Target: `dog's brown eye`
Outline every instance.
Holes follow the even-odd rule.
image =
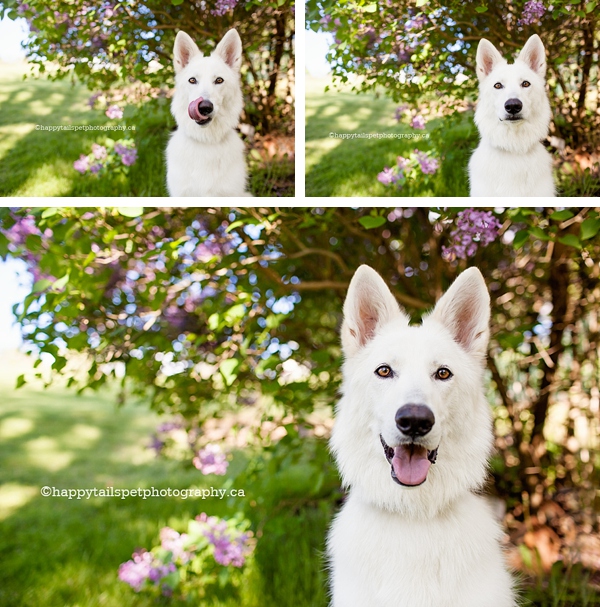
[[[378,367],[375,372],[378,376],[384,378],[391,377],[393,373],[391,368],[387,365],[383,365],[379,367]]]
[[[502,89],[503,87],[503,85],[499,82],[494,85],[495,90],[496,89]]]
[[[190,78],[189,78],[188,82],[191,84],[196,84],[197,82],[196,78],[192,77]]]
[[[526,88],[530,86],[530,82],[526,81],[523,81],[522,83],[522,87]]]
[[[220,84],[224,82],[223,78],[219,77],[215,80],[215,84]]]
[[[442,367],[437,370],[435,375],[436,379],[442,380],[446,380],[451,379],[452,375],[451,371],[447,368],[446,367]]]

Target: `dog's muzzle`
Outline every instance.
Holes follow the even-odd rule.
[[[524,118],[519,114],[522,111],[523,105],[520,100],[515,98],[511,98],[505,102],[504,107],[506,114],[505,121],[519,121]]]
[[[427,477],[431,464],[435,464],[438,452],[438,446],[433,450],[428,450],[423,446],[413,442],[400,445],[394,448],[388,446],[380,433],[380,440],[384,450],[385,456],[391,467],[391,476],[394,481],[402,486],[415,487],[424,483]]]
[[[214,108],[213,104],[209,100],[199,97],[191,102],[188,106],[188,114],[191,119],[201,126],[206,126],[212,119],[212,115]]]

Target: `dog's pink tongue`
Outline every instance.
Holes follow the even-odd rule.
[[[199,111],[199,104],[203,101],[203,97],[199,97],[191,102],[188,106],[188,113],[190,118],[195,121],[205,121],[206,117],[202,116]]]
[[[427,476],[431,463],[427,456],[427,451],[424,447],[413,445],[402,445],[394,448],[394,456],[392,460],[392,466],[397,479],[401,484],[409,486],[415,486],[424,482]]]

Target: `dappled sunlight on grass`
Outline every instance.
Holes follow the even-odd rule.
[[[38,487],[27,486],[16,483],[7,483],[0,486],[0,521],[7,518],[20,508],[29,502],[34,496],[38,495],[39,489]]]
[[[75,456],[74,452],[61,450],[57,440],[46,436],[43,436],[25,443],[25,449],[28,453],[27,460],[33,466],[52,472],[56,472],[69,466],[72,462]]]
[[[31,419],[19,417],[10,417],[3,419],[0,423],[0,439],[7,439],[19,437],[29,433],[34,427],[34,423]]]
[[[29,175],[27,179],[12,195],[17,196],[45,197],[50,196],[55,197],[64,196],[68,196],[72,188],[74,180],[77,176],[69,165],[65,162],[58,161],[55,165],[49,164],[44,164]]]

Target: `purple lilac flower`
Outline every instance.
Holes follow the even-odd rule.
[[[148,444],[148,448],[155,450],[157,455],[161,452],[165,445],[165,443],[159,439],[159,437],[155,434],[154,433],[151,437],[151,441],[149,445]]]
[[[543,2],[535,0],[530,0],[525,3],[521,17],[518,21],[518,25],[530,25],[540,20],[546,11],[546,7],[545,7]]]
[[[89,167],[89,162],[88,157],[82,154],[79,159],[75,161],[73,165],[74,169],[81,173],[81,174],[85,174],[87,171]]]
[[[435,174],[439,167],[439,163],[438,159],[431,157],[426,153],[416,150],[414,152],[422,172],[425,174]]]
[[[181,429],[183,427],[181,423],[177,422],[164,422],[157,427],[156,432],[159,433],[167,433],[177,429]]]
[[[28,236],[33,235],[39,235],[40,232],[35,223],[35,219],[30,216],[25,217],[17,217],[15,223],[5,234],[12,245],[19,246],[24,244]]]
[[[226,14],[230,10],[234,9],[238,2],[238,0],[216,0],[215,8],[211,10],[211,13],[216,16],[222,16]]]
[[[107,151],[106,147],[95,143],[93,143],[92,146],[92,152],[95,158],[99,160],[105,159],[107,156]]]
[[[116,143],[114,149],[117,154],[120,155],[124,154],[129,148],[120,143]]]
[[[384,167],[383,171],[377,175],[377,180],[384,185],[389,185],[396,182],[397,178],[393,171],[393,169],[388,167]]]
[[[122,163],[127,166],[133,165],[136,161],[137,157],[137,149],[127,149],[121,156]]]
[[[456,258],[464,259],[474,256],[479,246],[484,247],[488,245],[496,239],[501,225],[492,212],[470,208],[458,213],[456,223],[456,227],[450,234],[452,244],[448,247],[443,246],[442,251],[444,258],[451,261]]]
[[[403,105],[398,106],[395,111],[395,119],[399,122],[402,118],[403,114],[408,108],[409,107],[405,104],[401,104]]]
[[[179,560],[183,564],[187,563],[193,558],[193,553],[184,549],[183,545],[188,539],[188,534],[181,534],[169,527],[163,527],[160,532],[160,539],[162,548],[172,553],[172,560],[175,561]]]
[[[152,554],[144,550],[139,550],[132,555],[133,559],[121,564],[118,572],[118,576],[120,580],[130,585],[136,592],[140,591],[145,581],[149,576],[153,561],[154,560]]]
[[[175,564],[171,562],[167,564],[161,564],[160,562],[156,562],[150,569],[148,575],[148,579],[158,585],[161,580],[172,572],[176,570]]]
[[[225,566],[232,565],[236,567],[242,567],[251,549],[247,542],[250,536],[248,533],[241,532],[228,528],[227,522],[214,516],[208,517],[204,512],[195,519],[206,524],[205,536],[214,547],[214,557],[217,562]]]
[[[110,105],[105,112],[106,116],[111,119],[121,119],[123,116],[123,111],[120,107],[115,105]]]
[[[90,167],[90,172],[94,174],[97,174],[103,167],[103,165],[99,163],[96,163]]]
[[[198,456],[193,458],[193,465],[205,475],[211,474],[220,475],[225,475],[228,467],[228,462],[225,454],[221,450],[219,446],[214,444],[210,444],[198,452]]]
[[[400,156],[397,157],[397,162],[398,170],[403,174],[405,170],[409,167],[410,163],[410,160],[404,157]]]
[[[102,97],[102,92],[97,92],[90,96],[87,102],[88,105],[93,109],[97,100],[101,95]]]
[[[410,125],[412,128],[420,130],[424,130],[425,128],[425,124],[426,124],[424,119],[421,115],[417,115],[412,118]]]

